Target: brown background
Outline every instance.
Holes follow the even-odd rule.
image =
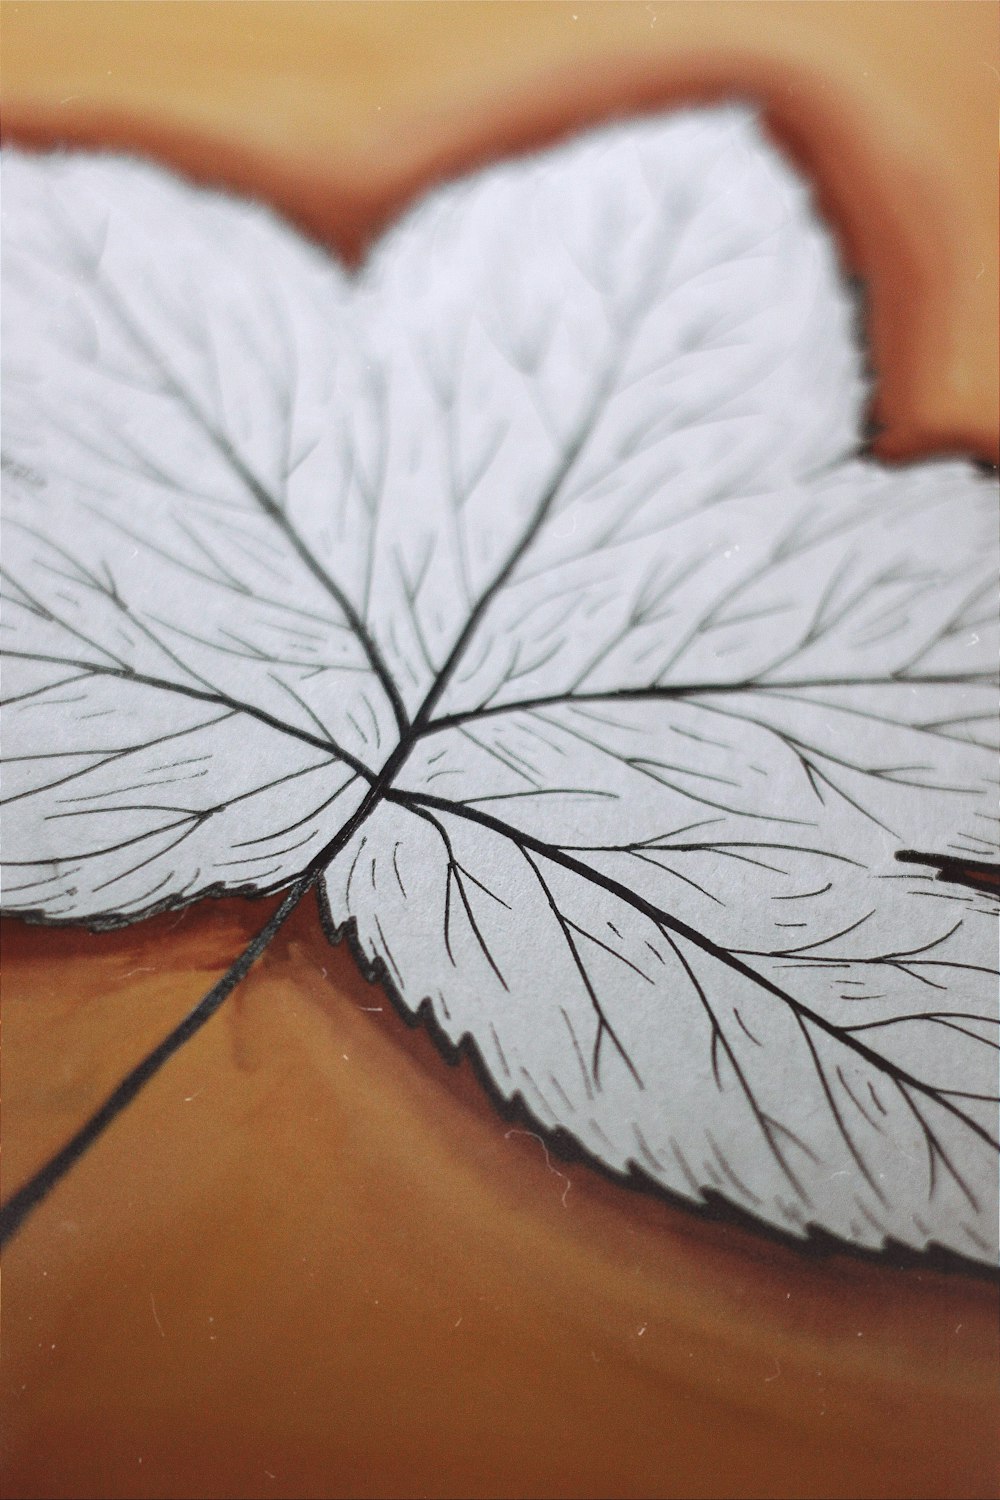
[[[452,1069],[320,935],[312,908],[301,911],[252,976],[35,1215],[5,1258],[3,1457],[5,1493],[18,1496],[649,1495],[983,1496],[997,1490],[997,1289],[985,1279],[928,1265],[888,1266],[838,1252],[804,1254],[736,1226],[699,1217],[545,1153],[541,1140],[494,1112],[467,1063]],[[25,140],[101,142],[149,150],[190,172],[269,197],[307,227],[356,255],[376,226],[436,175],[619,111],[736,91],[762,100],[777,135],[813,176],[851,268],[867,279],[884,454],[996,450],[996,10],[992,4],[233,4],[7,3],[2,8],[4,130]],[[25,1178],[205,990],[264,919],[260,905],[218,902],[105,936],[4,927],[4,1194]]]

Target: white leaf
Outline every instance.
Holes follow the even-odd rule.
[[[407,1008],[428,1010],[451,1044],[473,1044],[497,1088],[617,1172],[639,1171],[688,1200],[714,1195],[795,1236],[816,1227],[864,1246],[940,1244],[979,1260],[997,1257],[997,933],[988,873],[996,853],[996,519],[994,486],[955,460],[891,470],[857,456],[864,389],[851,303],[806,192],[745,112],[724,108],[617,126],[437,191],[388,234],[354,282],[259,209],[197,192],[146,165],[96,156],[5,158],[5,298],[5,907],[38,920],[116,922],[220,890],[266,891],[317,876],[332,930],[346,926]]]

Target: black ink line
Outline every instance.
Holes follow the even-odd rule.
[[[608,1034],[639,1089],[644,1089],[645,1085],[630,1056],[605,1013],[589,973],[571,933],[571,928],[580,931],[563,916],[549,886],[534,860],[526,849],[522,848],[521,853],[536,877],[548,904],[559,926],[576,968],[598,1019],[598,1026],[593,1047],[590,1070],[594,1088],[600,1091],[600,1047],[604,1034]]]
[[[637,298],[632,310],[619,329],[616,346],[611,350],[606,369],[596,385],[573,435],[564,450],[523,532],[501,566],[470,611],[444,662],[413,719],[410,731],[415,738],[422,733],[475,633],[482,618],[495,598],[499,595],[534,542],[563,491],[565,485],[596,427],[613,389],[620,369],[642,320],[643,298]],[[661,274],[662,268],[655,256],[651,275]]]
[[[316,879],[318,871],[309,871],[291,886],[278,908],[226,972],[179,1024],[122,1080],[98,1109],[58,1152],[0,1207],[0,1246],[6,1245],[27,1218],[178,1050],[208,1022],[234,989],[244,978]]]
[[[808,1207],[812,1207],[811,1199],[789,1164],[775,1137],[772,1120],[761,1108],[751,1085],[697,975],[663,924],[657,924],[686,973],[708,1018],[711,1029],[713,1072],[718,1086],[719,1077],[716,1059],[717,1046],[721,1046],[735,1075],[749,1107],[759,1126],[769,1149],[789,1182],[799,1197]]]
[[[365,780],[372,784],[377,778],[374,772],[329,737],[324,738],[293,726],[265,711],[216,690],[206,691],[168,680],[135,672],[129,667],[114,668],[75,659],[2,649],[4,655],[14,659],[79,668],[84,676],[103,676],[115,678],[137,685],[161,690],[199,701],[228,708],[235,713],[244,714],[283,734],[297,739],[340,759]]]
[[[471,640],[485,611],[506,583],[524,554],[528,551],[545,521],[590,431],[589,420],[568,450],[516,546],[490,584],[484,591],[470,612],[444,663],[433,682],[413,720],[412,731],[415,736],[424,732],[434,708],[447,687],[453,673]]]
[[[137,324],[127,304],[114,287],[99,279],[94,268],[91,277],[95,290],[116,319],[164,382],[166,389],[207,436],[267,517],[282,533],[302,562],[324,590],[334,599],[363,648],[390,701],[401,735],[406,733],[409,722],[399,691],[372,635],[348,597],[315,556],[289,520],[283,508],[244,461],[228,437],[211,421],[198,402]]]
[[[895,1083],[903,1082],[927,1097],[961,1121],[970,1131],[995,1150],[1000,1150],[1000,1143],[986,1129],[951,1102],[944,1091],[926,1083],[844,1031],[746,963],[736,954],[714,942],[696,929],[655,905],[613,878],[569,856],[558,846],[549,844],[479,809],[427,794],[406,793],[390,787],[383,794],[386,799],[413,810],[418,806],[429,807],[478,823],[512,842],[523,850],[530,849],[591,883],[601,887],[650,919],[659,929],[668,928],[752,983],[786,1004],[800,1024],[808,1022],[854,1052]]]
[[[879,678],[856,678],[804,679],[772,682],[750,679],[731,683],[712,681],[615,689],[581,693],[572,691],[486,706],[429,720],[415,719],[413,727],[415,735],[426,735],[480,719],[550,707],[573,707],[578,704],[662,700],[725,694],[789,693],[834,688],[991,685],[995,678],[985,673],[927,676],[911,679],[897,675]]]

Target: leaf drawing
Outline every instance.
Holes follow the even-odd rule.
[[[258,207],[194,189],[151,166],[110,156],[7,155],[4,164],[5,910],[39,921],[110,926],[213,894],[285,892],[275,915],[196,1011],[7,1210],[6,1233],[238,982],[306,890],[315,889],[331,937],[347,931],[402,1005],[477,1053],[497,1092],[619,1174],[639,1173],[684,1200],[722,1199],[792,1237],[819,1230],[867,1248],[938,1245],[987,1263],[997,1259],[996,601],[997,523],[994,484],[965,461],[886,467],[861,453],[868,390],[852,301],[808,192],[744,109],[722,107],[617,125],[437,190],[390,231],[354,277]]]

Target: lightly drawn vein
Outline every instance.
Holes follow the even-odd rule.
[[[244,977],[310,889],[333,940],[345,933],[402,1007],[427,1014],[449,1044],[474,1046],[498,1095],[623,1177],[637,1172],[688,1203],[720,1199],[796,1241],[820,1231],[870,1251],[897,1243],[996,1264],[998,1204],[996,493],[989,477],[957,459],[890,468],[864,455],[860,439],[868,390],[852,301],[809,193],[744,108],[713,108],[615,125],[437,189],[389,231],[354,278],[258,206],[201,191],[145,163],[103,155],[3,155],[4,910],[37,921],[109,927],[218,893],[282,895],[258,934],[196,1007],[1,1211],[5,1240]]]

